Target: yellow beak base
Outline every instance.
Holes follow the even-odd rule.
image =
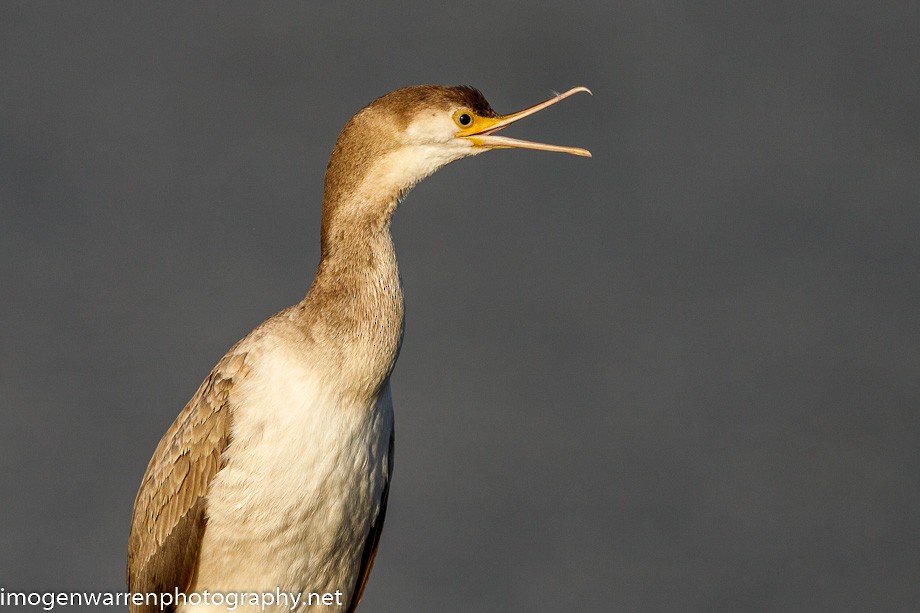
[[[475,147],[492,148],[522,148],[567,153],[591,158],[591,154],[587,149],[528,141],[494,135],[494,133],[524,118],[551,106],[576,93],[582,92],[591,93],[587,87],[579,86],[557,95],[547,100],[512,114],[496,117],[485,117],[475,116],[471,125],[459,131],[455,136],[471,141]]]

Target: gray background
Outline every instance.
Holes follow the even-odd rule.
[[[573,85],[588,84],[596,95],[574,97],[507,134],[590,148],[593,160],[538,152],[495,152],[450,166],[414,189],[393,220],[409,313],[403,353],[393,378],[399,448],[387,527],[362,611],[788,611],[905,610],[920,600],[920,394],[918,116],[920,101],[920,2],[573,2],[532,5],[478,1],[449,3],[147,3],[2,3],[0,13],[0,584],[10,590],[119,590],[133,494],[158,439],[223,351],[262,319],[303,296],[316,265],[323,169],[339,129],[356,110],[385,91],[416,83],[469,83],[481,88],[499,112],[511,112]]]

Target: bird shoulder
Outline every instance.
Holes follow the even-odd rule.
[[[219,361],[160,441],[147,468],[136,497],[129,543],[127,571],[129,591],[135,593],[161,593],[187,589],[193,578],[206,521],[205,498],[210,483],[223,464],[223,454],[230,440],[231,416],[230,404],[234,386],[248,371],[247,355],[235,346]],[[134,606],[131,613],[147,613],[149,607]]]

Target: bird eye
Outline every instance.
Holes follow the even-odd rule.
[[[464,112],[457,115],[455,119],[458,124],[463,127],[467,127],[472,124],[473,120],[470,114]]]

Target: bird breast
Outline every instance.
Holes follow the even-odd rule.
[[[382,493],[388,480],[387,457],[393,426],[392,402],[388,380],[375,397],[360,402],[342,391],[336,381],[304,363],[300,353],[276,344],[257,353],[250,375],[239,387],[231,403],[233,414],[231,441],[225,453],[225,465],[213,480],[207,503],[208,522],[200,554],[201,565],[192,591],[287,590],[298,592],[343,592],[349,598],[355,583],[365,539],[379,511]]]

